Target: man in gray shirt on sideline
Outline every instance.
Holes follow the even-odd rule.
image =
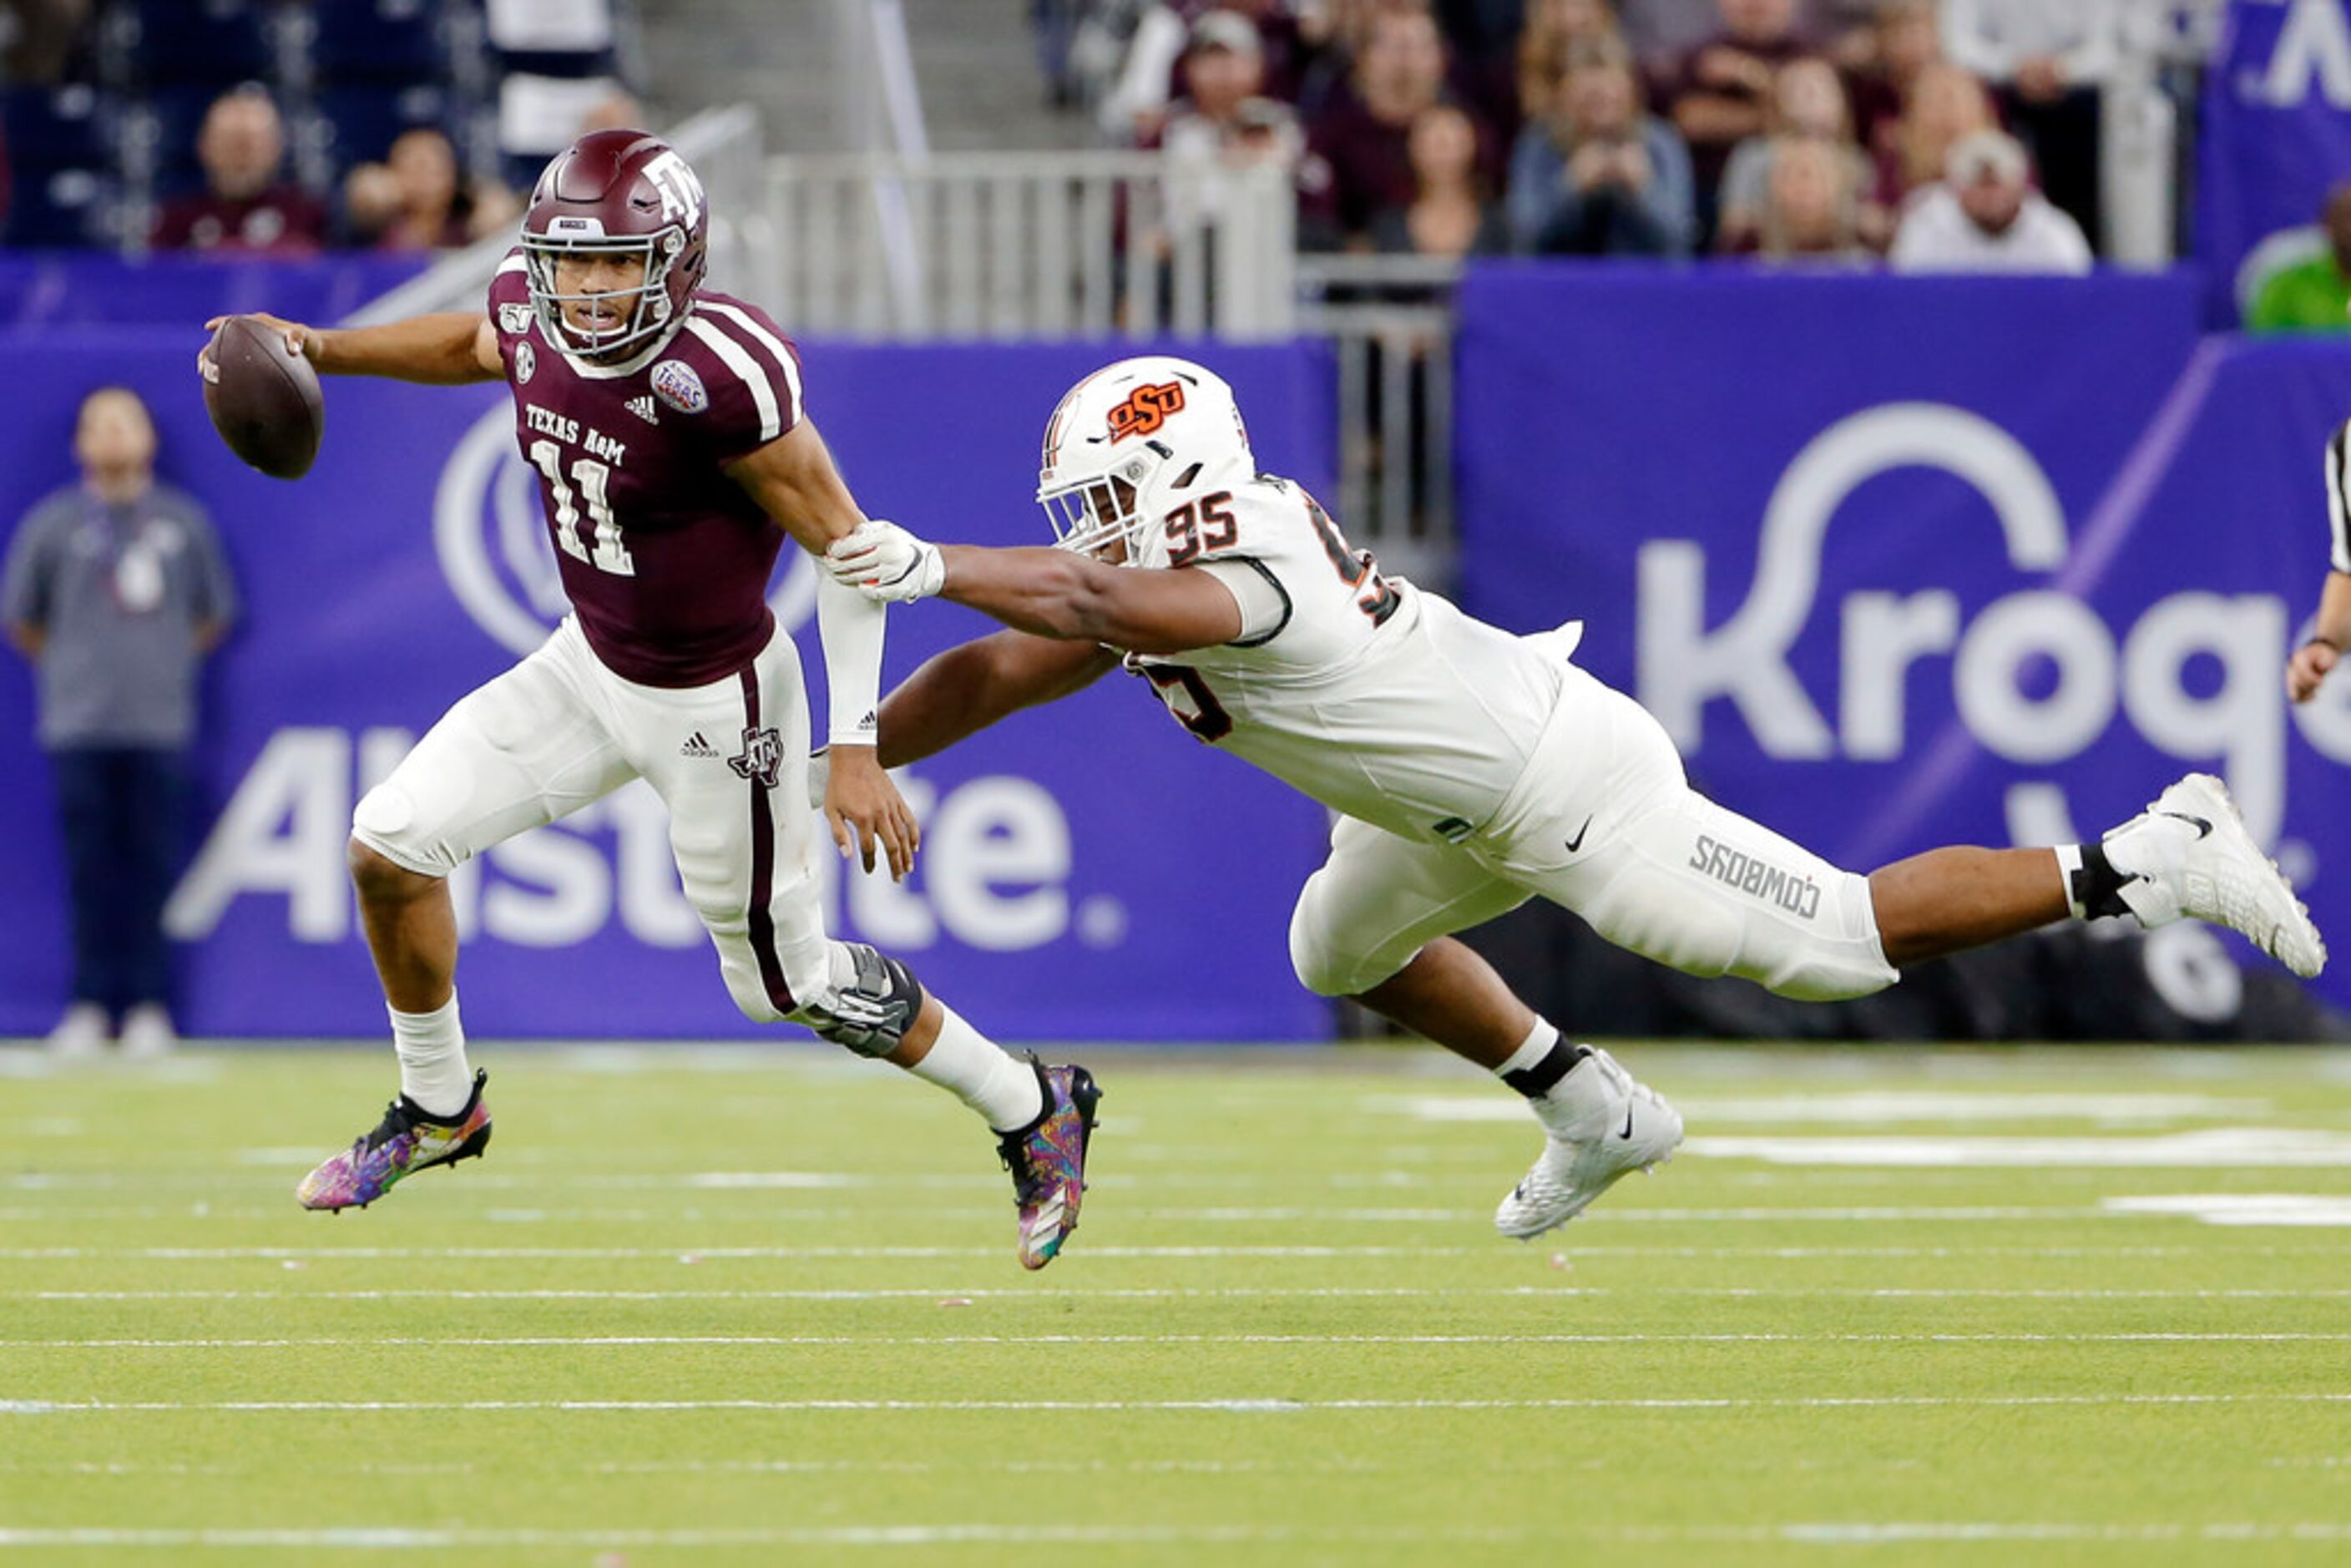
[[[175,1044],[162,915],[183,852],[199,666],[236,615],[235,591],[207,514],[189,495],[154,481],[155,432],[145,403],[128,388],[100,387],[82,400],[74,441],[83,483],[49,495],[28,513],[10,543],[0,593],[0,622],[38,671],[40,745],[51,754],[59,801],[71,906],[75,971],[70,1002],[49,1040],[60,1055],[96,1052],[119,1023],[125,1055],[160,1055]]]

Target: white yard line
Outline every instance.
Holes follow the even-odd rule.
[[[1284,1396],[1240,1396],[1177,1400],[943,1400],[847,1398],[667,1400],[283,1400],[225,1401],[0,1400],[0,1416],[50,1416],[86,1414],[200,1414],[555,1412],[571,1414],[656,1414],[716,1412],[950,1413],[977,1411],[1088,1413],[1224,1412],[1302,1414],[1369,1411],[1664,1410],[1995,1408],[2351,1404],[2351,1392],[2262,1392],[2230,1394],[2104,1394],[2022,1396],[1719,1396],[1628,1398],[1583,1397],[1510,1399],[1296,1399]]]
[[[1435,1334],[1115,1333],[921,1335],[914,1334],[384,1336],[348,1337],[0,1340],[0,1350],[265,1350],[343,1348],[615,1348],[887,1346],[896,1347],[1095,1345],[1437,1345],[1502,1346],[1541,1344],[1629,1345],[1690,1343],[2006,1344],[2351,1343],[2351,1333],[2258,1332],[1806,1333],[1677,1333]]]
[[[2005,1521],[1827,1521],[1746,1527],[1561,1525],[1546,1528],[1522,1526],[1029,1525],[968,1523],[682,1529],[570,1529],[364,1526],[298,1529],[0,1528],[0,1548],[72,1548],[378,1550],[554,1547],[591,1548],[889,1547],[957,1544],[1115,1545],[1519,1543],[1548,1540],[1601,1540],[1636,1543],[1791,1543],[1820,1545],[2051,1542],[2337,1542],[2351,1539],[2351,1524],[2330,1520],[2282,1522],[2110,1523]]]
[[[1217,1300],[1252,1298],[1426,1298],[1658,1296],[1738,1298],[2110,1300],[2336,1300],[2351,1297],[2351,1289],[2161,1288],[1645,1287],[1511,1286],[1442,1287],[1217,1287],[1013,1289],[990,1285],[879,1289],[669,1290],[535,1289],[489,1290],[390,1289],[341,1291],[150,1290],[19,1291],[0,1292],[0,1299],[57,1301],[848,1301],[932,1299],[951,1306],[979,1300]]]

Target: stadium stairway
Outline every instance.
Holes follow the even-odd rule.
[[[761,110],[771,152],[841,151],[851,120],[841,100],[842,78],[835,65],[835,0],[641,0],[639,7],[653,99],[669,119],[716,103],[747,100]],[[942,152],[1082,146],[1084,123],[1048,109],[1026,0],[904,0],[907,21],[932,147]]]

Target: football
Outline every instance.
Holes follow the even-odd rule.
[[[312,467],[323,433],[323,397],[318,375],[307,357],[288,350],[281,332],[249,316],[234,316],[222,324],[209,345],[204,398],[213,423],[228,447],[255,469],[278,479],[298,479]]]

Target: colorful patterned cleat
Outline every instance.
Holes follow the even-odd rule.
[[[1045,1066],[1031,1057],[1043,1093],[1043,1109],[1029,1126],[1000,1135],[999,1156],[1013,1179],[1019,1222],[1019,1259],[1026,1269],[1040,1270],[1051,1261],[1078,1223],[1090,1140],[1096,1123],[1095,1109],[1102,1093],[1090,1072],[1081,1066]]]
[[[297,1197],[304,1208],[339,1212],[347,1207],[365,1207],[414,1172],[481,1155],[490,1140],[493,1124],[483,1098],[487,1071],[476,1071],[472,1095],[464,1108],[451,1118],[434,1117],[403,1094],[393,1101],[381,1123],[345,1151],[322,1163],[302,1181]]]

